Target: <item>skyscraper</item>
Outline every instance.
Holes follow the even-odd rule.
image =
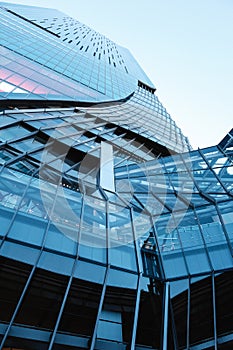
[[[0,252],[0,321],[1,349],[139,349],[231,349],[233,342],[233,307],[231,300],[233,262],[232,257],[233,222],[232,191],[233,168],[232,163],[233,130],[216,146],[194,151],[185,137],[157,98],[154,86],[127,49],[120,46],[81,23],[56,10],[0,3],[1,18],[0,85],[0,195],[1,237]]]

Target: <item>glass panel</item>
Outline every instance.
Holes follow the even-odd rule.
[[[233,166],[231,165],[232,166],[224,167],[219,171],[218,175],[220,179],[223,183],[227,191],[232,192],[233,190]]]
[[[214,335],[213,309],[212,286],[212,278],[210,277],[199,279],[200,280],[194,279],[191,280],[190,293],[190,344],[198,342],[204,339],[213,339]]]
[[[232,293],[233,287],[233,271],[229,271],[215,276],[215,285],[216,303],[217,325],[217,330],[218,336],[224,335],[228,333],[232,333],[233,329],[232,317],[233,313]]]
[[[198,221],[195,212],[191,210],[175,215],[178,227],[178,232],[184,252],[189,271],[192,274],[197,274],[202,273],[207,271],[211,271],[211,268],[209,264],[208,258],[203,239],[202,234],[198,225]]]
[[[24,287],[30,272],[31,268],[30,266],[14,260],[1,257],[0,260],[0,298],[1,302],[0,313],[0,320],[3,321],[9,322],[11,318],[19,300]]]
[[[0,164],[2,165],[9,161],[10,160],[11,160],[18,155],[16,154],[15,154],[5,149],[1,149],[0,152]]]
[[[109,258],[112,265],[135,270],[136,268],[136,259],[135,252],[134,239],[132,229],[132,225],[130,215],[130,210],[115,204],[109,204],[109,232],[108,230],[110,248],[109,251]]]
[[[29,131],[19,126],[12,126],[14,127],[4,128],[6,129],[1,129],[0,141],[5,142],[5,141],[9,141],[11,140],[20,138],[25,136],[29,134]]]
[[[182,276],[187,276],[188,272],[186,266],[186,262],[183,254],[183,250],[181,241],[179,236],[179,232],[176,228],[176,224],[175,219],[171,221],[171,217],[169,213],[169,215],[162,215],[155,224],[156,229],[158,236],[158,241],[163,261],[164,268],[166,277],[168,278]]]
[[[134,210],[133,213],[133,223],[134,231],[136,239],[137,240],[139,241],[139,245],[142,246],[142,245],[147,238],[149,237],[150,231],[152,228],[152,222],[149,215],[147,215],[142,211],[139,212],[139,211]]]
[[[8,237],[22,242],[26,242],[40,246],[42,242],[45,232],[47,225],[47,220],[44,220],[40,218],[36,218],[26,214],[22,213],[19,212],[16,216],[14,220],[13,224],[10,230]]]
[[[27,185],[30,179],[31,178],[25,175],[8,169],[4,169],[0,175],[0,201],[1,223],[1,235],[5,235],[7,232],[10,223],[16,209],[21,207],[24,202],[22,199],[24,193]]]
[[[231,201],[227,201],[218,205],[220,210],[222,219],[226,229],[227,233],[232,245],[233,245],[233,202]]]
[[[224,231],[214,206],[208,206],[207,208],[197,211],[200,218],[201,226],[206,244],[208,249],[212,265],[215,270],[219,270],[228,268],[233,266],[231,251],[229,249]]]
[[[155,349],[161,348],[161,343],[162,321],[162,312],[163,308],[162,301],[162,295],[158,295],[142,291],[140,295],[140,305],[138,318],[137,331],[136,344],[141,345],[146,345]]]
[[[99,198],[85,195],[84,198],[84,208],[82,225],[81,230],[81,234],[79,250],[79,255],[83,257],[99,261],[105,262],[106,260],[106,205],[105,201],[99,199]]]
[[[30,186],[29,186],[21,204],[19,208],[19,211],[25,213],[29,215],[35,216],[40,218],[47,219],[50,206],[47,206],[46,198],[49,198],[50,204],[53,200],[54,196],[53,197],[55,190],[56,192],[56,187],[51,184],[50,185],[36,178],[32,178],[31,181]],[[46,188],[43,188],[45,184]]]
[[[87,281],[82,281],[75,279],[72,283],[68,296],[64,310],[59,326],[59,331],[75,334],[90,336],[92,335],[95,324],[97,314],[99,305],[102,288],[102,285],[91,283]]]
[[[49,228],[49,233],[46,240],[46,246],[56,250],[65,252],[75,254],[76,249],[76,245],[78,241],[80,230],[80,226],[82,203],[82,197],[81,193],[77,190],[72,190],[63,186],[58,186],[57,195],[50,205],[54,207],[50,218],[51,220],[51,224]]]
[[[185,348],[186,344],[187,332],[188,323],[187,325],[188,318],[187,320],[188,314],[188,296],[189,284],[188,280],[180,280],[182,281],[171,282],[170,285],[171,301],[171,305],[173,309],[174,320],[177,334],[177,341],[180,348]]]
[[[61,306],[67,283],[67,277],[63,276],[50,272],[44,270],[38,269],[35,273],[29,287],[23,300],[23,302],[17,315],[15,321],[17,323],[33,326],[39,328],[44,328],[53,329]]]
[[[104,301],[103,307],[101,313],[97,331],[97,338],[100,338],[117,342],[121,343],[124,342],[128,342],[131,338],[135,305],[136,292],[129,289],[127,291],[127,295],[124,294],[125,289],[107,286]]]

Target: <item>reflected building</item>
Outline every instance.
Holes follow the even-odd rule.
[[[85,25],[56,10],[10,4],[1,2],[0,91],[0,300],[0,349],[108,350],[185,349],[231,349],[233,345],[233,305],[231,301],[233,266],[232,251],[233,229],[233,167],[232,163],[233,130],[216,146],[192,151],[188,140],[157,98],[155,87],[128,51]]]

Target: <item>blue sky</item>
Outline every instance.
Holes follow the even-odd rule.
[[[30,0],[16,0],[7,2],[56,8],[74,17],[118,43],[128,48],[138,61],[157,88],[157,95],[166,108],[183,132],[189,139],[194,148],[210,146],[218,143],[233,126],[233,93],[233,19],[233,0],[120,0],[114,1],[98,0]]]

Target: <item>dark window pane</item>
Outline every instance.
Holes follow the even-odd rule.
[[[74,280],[72,284],[61,320],[59,327],[59,331],[91,336],[94,328],[99,304],[102,287],[101,285],[96,284],[85,281],[78,280]]]
[[[15,323],[24,324],[34,326],[41,328],[46,328],[53,329],[58,315],[63,298],[67,283],[67,277],[63,276],[40,269],[38,269],[35,274],[29,287],[18,314],[16,318]]]
[[[0,320],[9,322],[11,318],[19,300],[22,292],[25,285],[31,269],[32,268],[28,265],[12,260],[1,257],[0,260]]]

